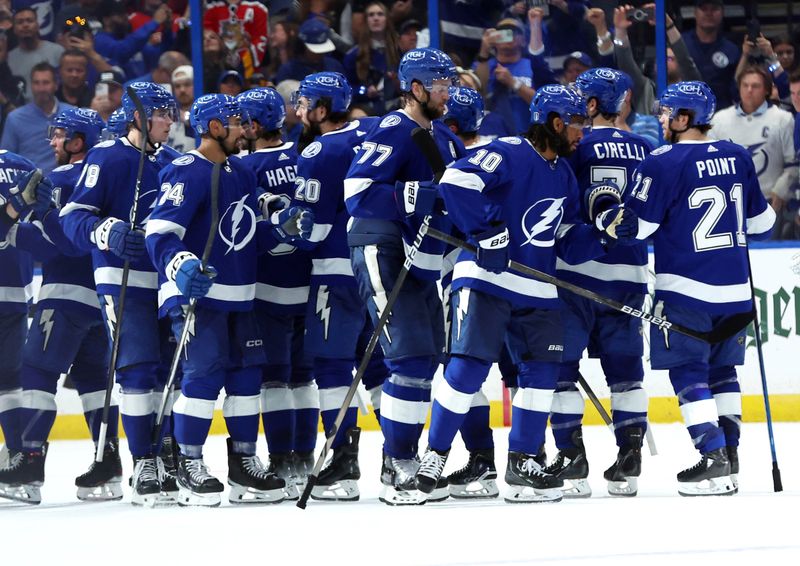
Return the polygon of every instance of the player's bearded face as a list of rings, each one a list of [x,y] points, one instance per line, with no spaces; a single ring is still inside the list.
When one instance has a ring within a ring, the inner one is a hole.
[[[430,90],[426,90],[428,97],[422,104],[422,111],[426,118],[432,121],[441,118],[445,112],[447,102],[449,98],[449,81],[441,80],[435,80]]]
[[[229,118],[228,122],[227,135],[224,139],[222,144],[225,150],[226,154],[231,155],[238,152],[238,145],[244,134],[241,118],[234,116]]]
[[[57,164],[59,166],[67,164],[69,161],[69,156],[64,147],[66,137],[63,129],[58,128],[53,133],[50,140],[50,146],[53,148]]]
[[[300,97],[296,105],[295,110],[297,116],[301,121],[304,127],[304,133],[314,137],[321,135],[320,120],[321,108],[314,108],[312,103],[307,97]]]

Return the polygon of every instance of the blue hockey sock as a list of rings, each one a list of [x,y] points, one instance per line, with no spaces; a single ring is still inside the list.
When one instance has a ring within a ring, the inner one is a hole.
[[[725,446],[725,439],[723,431],[718,425],[718,418],[716,406],[708,386],[708,364],[697,362],[670,369],[669,373],[673,388],[677,396],[684,422],[695,446],[703,454]]]
[[[123,389],[120,395],[120,411],[122,423],[127,439],[131,454],[136,458],[147,456],[152,453],[152,441],[154,418],[152,407],[152,391],[143,391]]]
[[[55,393],[59,376],[59,372],[43,370],[26,364],[22,367],[21,380],[23,386],[22,401],[22,406],[19,412],[20,426],[22,433],[22,449],[29,451],[41,451],[43,445],[47,439],[56,417]]]
[[[105,398],[105,383],[97,380],[87,381],[78,376],[72,375],[73,381],[80,398],[86,423],[95,442],[98,440]],[[119,407],[114,395],[112,395],[108,416],[108,424],[106,437],[109,441],[118,437]]]
[[[646,392],[642,387],[643,369],[640,357],[615,355],[601,358],[601,362],[611,393],[612,418],[618,447],[626,446],[627,440],[624,429],[631,427],[641,428],[643,432],[647,430],[647,420],[648,400]]]
[[[579,374],[579,361],[562,362],[559,369],[559,376],[553,398],[550,420],[552,432],[558,450],[565,450],[575,447],[572,437],[575,431],[581,428],[585,405],[584,400],[576,385]]]
[[[194,458],[202,457],[202,448],[207,438],[213,416],[215,400],[186,397],[183,393],[178,398],[173,408],[174,422],[174,437],[180,448],[182,454]]]
[[[292,394],[287,384],[271,382],[265,383],[261,390],[261,415],[269,452],[273,454],[285,454],[291,452],[293,448],[295,424],[295,413]]]
[[[465,445],[468,451],[485,450],[494,448],[492,432],[490,425],[490,408],[488,400],[483,392],[479,390],[473,397],[470,408],[467,413],[459,430]]]
[[[260,395],[226,395],[223,405],[223,413],[229,435],[235,443],[251,443],[255,446],[258,436],[258,428],[260,413]]]
[[[519,387],[512,404],[512,426],[509,435],[509,451],[536,455],[544,442],[547,422],[553,402],[553,394],[559,374],[559,363],[551,362],[524,362],[519,365],[519,372],[518,379]]]
[[[344,402],[352,381],[352,373],[355,361],[351,359],[339,359],[315,358],[313,366],[314,377],[319,391],[320,412],[326,436],[333,427],[338,412]],[[344,443],[346,430],[357,426],[357,415],[358,407],[357,400],[354,396],[350,403],[332,444],[332,448],[337,448]]]
[[[724,432],[726,446],[739,446],[742,410],[741,388],[737,376],[735,366],[712,367],[709,374],[709,386],[717,408],[720,426]]]
[[[295,432],[293,442],[293,451],[301,453],[305,453],[313,451],[316,445],[319,425],[319,397],[316,384],[312,381],[303,383],[293,383],[290,388],[295,409],[294,419],[295,423]]]

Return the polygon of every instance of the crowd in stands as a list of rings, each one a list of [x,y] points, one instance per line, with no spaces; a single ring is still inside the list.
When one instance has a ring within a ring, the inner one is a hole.
[[[193,81],[196,70],[202,67],[204,92],[235,94],[255,86],[275,86],[288,103],[301,78],[322,70],[343,72],[354,89],[353,115],[381,115],[399,106],[397,64],[405,51],[430,44],[426,0],[205,0],[203,18],[192,17],[187,0],[0,0],[0,146],[28,157],[47,173],[55,164],[45,137],[50,117],[68,105],[95,108],[106,121],[120,105],[125,83],[142,79],[167,85],[174,93],[184,119],[195,95]],[[579,73],[596,66],[618,67],[632,78],[630,109],[619,124],[659,143],[659,125],[651,113],[657,90],[654,4],[640,2],[632,5],[612,0],[443,0],[439,2],[441,46],[458,65],[463,84],[476,88],[484,97],[488,113],[479,133],[486,136],[514,135],[526,129],[529,103],[538,87],[553,82],[571,83]],[[743,35],[735,33],[725,20],[725,8],[735,3],[720,0],[670,1],[666,18],[667,82],[702,79],[713,88],[721,117],[714,128],[750,149],[762,176],[762,190],[785,219],[780,237],[797,238],[800,234],[796,149],[800,149],[800,122],[793,119],[800,110],[800,56],[796,56],[797,35],[765,36],[754,18]],[[186,119],[174,125],[170,143],[181,152],[193,148],[194,137]],[[202,57],[191,53],[190,29],[193,24],[203,24]],[[751,128],[737,126],[768,120],[760,142],[753,139]],[[302,129],[290,111],[286,137],[297,139]],[[693,6],[692,18],[680,18],[683,5]],[[769,145],[779,146],[778,157],[765,153]]]

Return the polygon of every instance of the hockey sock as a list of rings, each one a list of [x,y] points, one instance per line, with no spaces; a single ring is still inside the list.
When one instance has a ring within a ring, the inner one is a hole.
[[[735,366],[712,367],[709,374],[709,385],[717,408],[720,426],[724,433],[727,446],[738,446],[740,434],[742,407],[741,390],[736,371]]]
[[[167,401],[164,412],[162,426],[162,439],[167,436],[172,436],[173,428],[172,410],[180,388],[177,384]],[[159,387],[157,390],[153,391],[151,398],[152,402],[154,417],[155,417],[160,409],[160,406],[163,400],[163,387]]]
[[[318,433],[320,408],[317,384],[313,381],[302,383],[292,383],[290,389],[295,409],[294,417],[295,427],[293,448],[295,452],[306,453],[314,450]]]
[[[326,436],[333,427],[337,414],[343,403],[353,379],[352,375],[354,363],[353,359],[337,359],[315,358],[314,363],[314,375],[319,391],[320,412]],[[344,443],[346,431],[356,426],[358,406],[355,395],[350,403],[332,444],[332,448],[337,448]]]
[[[241,443],[252,443],[252,453],[255,453],[255,446],[258,436],[258,429],[260,417],[260,402],[261,368],[256,366],[250,366],[229,370],[226,375],[225,382],[226,396],[223,405],[223,414],[229,434],[235,446],[236,453],[249,454],[251,449]]]
[[[444,380],[438,387],[434,397],[431,420],[431,425],[428,436],[428,443],[434,450],[445,451],[449,450],[456,433],[463,424],[472,404],[473,397],[480,388],[491,367],[491,363],[483,360],[465,356],[453,356],[447,366]],[[485,420],[483,426],[487,426]]]
[[[79,375],[71,374],[80,398],[86,423],[95,442],[98,440],[105,398],[105,376],[100,380],[96,379],[88,380]],[[116,397],[112,394],[108,417],[107,440],[118,438],[119,408]]]
[[[716,406],[708,386],[708,375],[709,369],[707,363],[696,362],[670,369],[669,373],[671,382],[678,399],[684,422],[695,446],[702,454],[721,448],[726,444],[723,432],[718,425],[718,418]]]
[[[380,425],[380,411],[382,392],[383,387],[382,384],[379,386],[377,386],[367,390],[367,391],[370,396],[371,403],[373,407],[374,413],[379,425]]]
[[[579,374],[579,361],[568,361],[560,364],[558,381],[554,392],[550,420],[552,432],[557,448],[563,450],[575,447],[572,439],[574,432],[581,428],[585,405],[584,400],[576,385]]]
[[[152,431],[154,423],[152,408],[151,390],[143,391],[132,389],[122,389],[120,396],[120,411],[122,423],[131,453],[135,457],[143,457],[149,455],[152,451]]]
[[[632,427],[639,427],[646,432],[648,401],[647,394],[642,387],[643,369],[640,357],[615,355],[601,358],[601,362],[611,393],[612,418],[618,447],[627,446],[627,439],[625,435],[625,428]]]
[[[295,414],[292,394],[287,384],[278,382],[268,382],[263,384],[261,391],[261,415],[269,452],[276,454],[282,454],[291,452],[293,448],[295,421]]]
[[[207,438],[213,416],[215,400],[188,397],[182,392],[173,406],[174,424],[174,437],[180,448],[182,454],[192,458],[202,457],[202,447]]]
[[[373,354],[364,373],[362,380],[365,388],[369,394],[376,418],[380,424],[380,402],[383,384],[390,374],[382,356]]]
[[[431,362],[428,357],[415,357],[398,360],[388,360],[389,365],[393,373],[384,383],[381,401],[381,426],[384,436],[384,452],[390,456],[401,459],[411,459],[417,454],[420,435],[426,419],[430,400],[432,376],[429,377]]]
[[[491,426],[490,428],[490,408],[488,398],[480,389],[472,398],[471,405],[467,413],[459,430],[465,445],[468,451],[485,450],[494,448]]]
[[[512,403],[512,426],[509,435],[509,450],[527,454],[537,454],[545,439],[545,430],[553,402],[553,395],[559,373],[559,363],[551,362],[534,362],[519,363],[518,389]]]
[[[22,433],[22,448],[31,451],[40,451],[50,432],[55,421],[57,410],[55,400],[55,394],[59,376],[58,372],[39,369],[25,364],[22,369],[21,380],[23,385],[22,400],[22,407],[19,412],[20,426]]]

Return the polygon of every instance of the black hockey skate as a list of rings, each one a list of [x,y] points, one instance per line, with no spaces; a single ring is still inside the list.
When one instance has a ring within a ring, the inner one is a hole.
[[[228,483],[231,487],[229,495],[229,502],[236,504],[259,503],[279,503],[285,500],[285,481],[276,475],[268,471],[256,455],[238,454],[234,452],[232,438],[227,438],[228,454]]]
[[[103,452],[102,462],[97,462],[93,459],[88,471],[76,478],[75,483],[77,490],[77,498],[82,501],[112,501],[122,499],[123,495],[121,486],[122,476],[122,466],[119,453],[118,439],[113,439],[106,442]]]
[[[420,465],[419,459],[400,459],[384,454],[381,473],[381,482],[383,486],[378,499],[390,506],[411,505],[423,505],[428,498],[416,488],[415,475]]]
[[[295,480],[296,486],[299,491],[303,491],[307,482],[308,475],[312,473],[316,462],[313,450],[308,452],[294,452],[294,462]]]
[[[171,505],[177,503],[178,495],[178,491],[176,458],[177,446],[172,436],[165,436],[162,440],[161,449],[159,453],[160,464],[159,468],[161,487],[161,492],[157,503],[160,505]]]
[[[299,492],[296,483],[296,473],[294,465],[294,454],[291,452],[282,454],[272,453],[269,456],[269,462],[268,471],[274,474],[285,481],[284,494],[286,500],[295,500],[299,499]]]
[[[738,481],[739,466],[738,453],[738,446],[727,446],[726,449],[727,455],[730,463],[731,471],[731,475],[730,475],[734,488],[734,493],[738,493],[739,482]]]
[[[702,455],[701,459],[696,465],[677,474],[679,495],[686,496],[732,495],[734,491],[734,485],[730,476],[731,472],[731,465],[724,447]]]
[[[220,505],[221,501],[220,494],[224,489],[223,484],[216,478],[210,474],[202,458],[190,458],[178,453],[177,479],[179,491],[178,504],[182,506],[204,506],[215,507]]]
[[[415,475],[415,485],[418,490],[429,496],[432,495],[439,485],[449,453],[449,450],[445,452],[439,452],[428,447],[422,458],[418,469]]]
[[[582,438],[582,429],[576,429],[571,436],[574,447],[559,451],[552,463],[543,469],[545,473],[553,475],[567,483],[562,490],[565,498],[583,498],[590,497],[592,493],[588,480],[589,467]]]
[[[623,431],[626,438],[625,445],[620,447],[615,463],[604,472],[604,477],[608,483],[608,493],[613,496],[622,496],[631,497],[636,495],[638,491],[638,478],[641,473],[641,467],[642,457],[641,450],[643,443],[644,431],[639,427],[628,427]]]
[[[40,489],[44,482],[44,468],[46,456],[47,444],[45,443],[41,453],[35,452],[9,451],[9,459],[7,465],[0,469],[0,497],[34,505],[38,505],[41,501],[41,494]]]
[[[497,473],[494,458],[494,449],[474,451],[469,452],[469,460],[465,466],[447,477],[450,496],[457,499],[471,499],[494,498],[500,494],[496,483]]]
[[[358,459],[358,450],[361,428],[355,427],[346,431],[344,444],[333,450],[332,458],[320,473],[316,484],[311,493],[311,498],[317,500],[342,501],[359,501],[360,493],[357,482],[360,478],[360,471]]]
[[[134,468],[133,475],[131,479],[132,495],[131,504],[136,505],[154,507],[158,502],[161,490],[160,472],[158,462],[154,456],[150,455],[140,458],[134,458]]]
[[[510,451],[508,455],[508,462],[505,475],[505,482],[509,485],[509,490],[504,498],[507,503],[528,503],[557,502],[562,500],[563,496],[562,488],[565,482],[555,476],[544,472],[542,467],[536,460],[534,455],[527,454]]]

